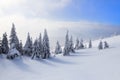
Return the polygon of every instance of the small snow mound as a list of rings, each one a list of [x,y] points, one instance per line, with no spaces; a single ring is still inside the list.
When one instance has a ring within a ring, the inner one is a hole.
[[[11,49],[8,54],[9,55],[14,55],[15,54],[20,55],[20,52],[15,48],[13,49]]]

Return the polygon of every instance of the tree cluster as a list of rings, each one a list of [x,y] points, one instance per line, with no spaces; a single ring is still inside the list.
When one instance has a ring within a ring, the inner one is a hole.
[[[8,33],[4,33],[3,36],[3,37],[4,38],[0,39],[0,54],[5,54],[8,60],[9,59],[13,59],[20,56],[28,56],[32,58],[32,59],[39,58],[45,59],[50,57],[50,50],[49,43],[49,39],[46,28],[44,31],[43,39],[40,33],[40,35],[39,38],[34,41],[34,42],[33,44],[32,37],[31,38],[29,33],[28,33],[26,42],[24,46],[23,47],[22,41],[18,39],[14,23],[12,23],[12,27],[10,37],[8,41],[7,34]]]
[[[70,55],[70,52],[74,53],[75,52],[73,43],[72,36],[71,37],[69,40],[69,32],[67,31],[65,39],[65,42],[63,54],[64,56],[69,55]]]
[[[22,43],[22,42],[17,36],[16,29],[14,23],[12,23],[12,26],[10,36],[8,41],[7,34],[8,33],[4,33],[2,39],[0,37],[0,54],[5,54],[8,60],[9,59],[13,59],[17,57],[23,56],[27,56],[32,58],[30,59],[34,59],[38,58],[36,59],[42,58],[40,59],[45,59],[49,58],[51,54],[50,51],[49,37],[48,36],[47,31],[45,28],[44,33],[42,37],[41,32],[38,38],[36,38],[33,42],[31,35],[30,37],[30,33],[28,33],[26,41],[24,47]],[[67,31],[65,38],[65,44],[63,48],[63,51],[60,44],[58,40],[56,43],[56,47],[54,52],[55,54],[59,54],[63,53],[63,57],[64,56],[70,55],[70,53],[75,53],[75,50],[84,49],[86,48],[86,46],[83,41],[83,39],[79,40],[77,37],[76,42],[76,43],[74,46],[73,40],[73,36],[69,37],[69,31]],[[109,48],[108,42],[104,41],[104,46],[102,41],[101,40],[98,46],[98,48],[99,50]],[[90,40],[89,39],[88,48],[92,48],[92,41]]]
[[[77,37],[75,47],[76,50],[82,49],[86,48],[85,47],[83,43],[83,40],[81,39],[80,41]]]
[[[107,41],[102,42],[101,40],[98,45],[98,49],[100,50],[104,49],[109,48],[109,43],[108,45]]]

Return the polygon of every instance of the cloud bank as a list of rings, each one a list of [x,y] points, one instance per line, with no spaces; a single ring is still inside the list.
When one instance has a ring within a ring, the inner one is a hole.
[[[0,0],[0,12],[4,13],[5,15],[16,14],[20,14],[22,15],[32,17],[30,16],[35,17],[33,16],[39,17],[37,16],[41,17],[50,16],[51,13],[57,10],[64,8],[70,4],[71,2],[71,0]]]

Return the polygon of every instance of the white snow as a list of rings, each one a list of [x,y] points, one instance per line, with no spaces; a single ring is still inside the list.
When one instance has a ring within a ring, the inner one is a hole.
[[[10,55],[14,55],[15,54],[20,55],[19,51],[15,48],[13,49],[11,49],[8,54]]]
[[[104,41],[106,40],[110,46],[110,49],[98,50],[97,47],[99,43],[99,40],[94,41],[93,44],[93,48],[89,49],[84,49],[76,51],[76,53],[75,54],[71,54],[71,56],[64,56],[58,55],[49,59],[45,60],[30,60],[32,59],[25,57],[21,59],[23,60],[8,60],[3,58],[5,57],[1,56],[0,57],[0,80],[120,80],[120,36],[117,36],[109,38],[102,40]]]

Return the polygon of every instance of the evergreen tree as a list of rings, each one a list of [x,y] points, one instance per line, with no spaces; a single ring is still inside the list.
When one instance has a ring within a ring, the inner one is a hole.
[[[99,50],[103,49],[103,42],[101,40],[98,46],[98,48]]]
[[[19,47],[19,51],[21,54],[22,56],[23,54],[23,45],[21,40],[20,39]]]
[[[79,49],[83,49],[84,47],[83,40],[82,38],[79,44]]]
[[[55,50],[55,54],[59,54],[62,53],[62,50],[60,45],[58,41],[57,41]]]
[[[87,47],[92,48],[92,42],[93,41],[89,40],[89,46]]]
[[[2,41],[0,37],[0,54],[2,54]]]
[[[32,44],[32,38],[31,40],[29,32],[27,38],[24,48],[24,54],[28,56],[31,56],[32,54],[33,45]]]
[[[19,42],[18,38],[16,34],[15,27],[14,23],[12,23],[12,26],[10,38],[10,48],[11,50],[14,46],[18,51],[19,47]]]
[[[109,48],[109,46],[107,42],[105,40],[104,42],[104,49]]]
[[[79,48],[79,39],[77,38],[76,40],[75,49],[78,50]]]
[[[70,41],[69,45],[70,43],[70,52],[75,53],[74,47],[72,46],[74,46],[73,41],[73,39],[71,35]]]
[[[49,40],[47,33],[47,32],[46,28],[44,31],[43,42],[43,49],[42,58],[45,59],[50,57],[50,53]]]
[[[39,48],[39,55],[41,56],[43,52],[43,48],[42,37],[41,32],[38,40]]]
[[[4,54],[8,54],[9,48],[8,43],[7,34],[5,33],[3,34],[2,45],[2,53]]]
[[[33,52],[32,59],[36,58],[40,58],[39,51],[39,47],[38,40],[36,39],[33,45]]]
[[[71,54],[69,54],[70,52],[70,48],[69,39],[68,30],[66,36],[64,51],[63,54],[64,56],[69,55]]]

